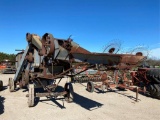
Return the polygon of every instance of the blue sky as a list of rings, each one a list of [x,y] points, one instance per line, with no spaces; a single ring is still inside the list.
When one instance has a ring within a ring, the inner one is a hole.
[[[51,33],[57,38],[68,38],[69,35],[72,35],[73,40],[83,47],[93,52],[103,52],[103,47],[113,40],[118,40],[122,42],[122,49],[133,49],[137,46],[147,46],[148,49],[152,51],[152,56],[160,57],[160,1],[158,0],[0,0],[0,38],[1,43],[0,52],[11,53],[16,53],[14,49],[25,49],[27,43],[25,39],[25,34],[28,32],[37,34],[41,36],[47,32]]]

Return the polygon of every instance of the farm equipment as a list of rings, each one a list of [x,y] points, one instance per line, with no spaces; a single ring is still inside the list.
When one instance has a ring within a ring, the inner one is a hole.
[[[133,90],[133,89],[135,90],[138,88],[131,86],[133,85],[132,80],[130,74],[130,70],[128,69],[106,69],[108,70],[103,71],[105,70],[95,70],[95,73],[93,74],[89,73],[89,72],[80,74],[74,77],[74,82],[81,83],[87,83],[87,91],[92,93],[95,90],[93,89],[98,89],[98,91],[105,92],[105,90],[111,90],[116,88],[122,90],[128,89]]]
[[[91,69],[87,71],[83,72],[80,74],[74,77],[74,82],[82,83],[86,83],[87,81],[87,89],[89,92],[93,92],[95,88],[97,89],[101,89],[102,93],[103,92],[106,90],[115,88],[123,90],[126,89],[133,89],[131,86],[133,85],[132,79],[130,75],[131,69],[137,66],[141,61],[140,62],[137,58],[139,57],[136,55],[116,54],[114,55],[121,56],[121,60],[117,66],[113,65],[114,66],[105,66],[100,65],[95,68],[96,69]],[[83,70],[85,68],[80,68],[82,69],[76,69],[79,71]],[[95,84],[95,82],[102,82],[99,84]],[[133,55],[135,58],[133,59]],[[145,57],[143,56],[144,58],[142,59],[145,59]],[[132,58],[132,59],[128,59],[131,58]],[[133,88],[135,89],[137,88]]]
[[[95,69],[99,70],[99,69],[103,68],[103,72],[109,69],[115,69],[119,68],[123,69],[127,69],[133,66],[142,61],[145,57],[141,54],[137,53],[136,55],[126,54],[122,54],[102,53],[92,53],[85,49],[81,47],[70,38],[66,39],[68,40],[54,38],[52,34],[46,33],[41,39],[38,35],[26,33],[26,37],[28,44],[26,48],[22,53],[18,54],[16,58],[17,64],[17,70],[14,78],[9,78],[9,88],[10,92],[15,91],[17,83],[20,88],[27,86],[29,91],[27,95],[28,99],[28,106],[30,107],[34,106],[36,97],[52,97],[56,98],[59,96],[64,96],[65,100],[69,102],[73,101],[74,96],[74,92],[73,87],[71,83],[71,78],[75,77],[81,73],[90,69]],[[55,90],[60,82],[61,82],[62,78],[69,78],[69,80],[64,86],[64,90],[59,92],[55,92]],[[101,80],[106,81],[107,77],[105,72],[102,74],[96,74],[101,76]],[[85,68],[80,71],[76,72],[75,71],[78,67]],[[38,88],[43,88],[43,92],[37,91]],[[107,86],[108,84],[107,82],[103,85]],[[56,83],[56,79],[60,80]]]
[[[0,62],[0,69],[1,73],[6,74],[15,74],[16,70],[12,64],[13,61],[7,60],[9,59],[4,59],[4,60]]]
[[[160,69],[156,68],[138,68],[138,70],[137,71],[133,71],[131,72],[132,80],[133,84],[138,86],[143,90],[145,91],[143,92],[148,92],[150,96],[154,97],[155,98],[160,99]]]
[[[95,88],[97,89],[101,89],[101,92],[104,92],[104,90],[111,90],[115,88],[122,90],[127,89],[131,90],[136,92],[136,101],[138,98],[138,93],[147,94],[155,98],[160,99],[160,69],[156,68],[142,67],[144,68],[139,67],[138,70],[134,71],[130,70],[133,66],[125,68],[126,67],[121,67],[124,69],[119,68],[109,69],[109,68],[104,70],[104,68],[102,69],[100,68],[95,70],[91,69],[84,72],[74,77],[74,82],[82,83],[86,83],[87,81],[87,89],[89,92],[93,92]],[[80,71],[84,69],[84,68],[80,69],[78,69],[75,71]],[[102,83],[95,84],[95,82],[100,82]],[[134,66],[135,68],[138,64]]]

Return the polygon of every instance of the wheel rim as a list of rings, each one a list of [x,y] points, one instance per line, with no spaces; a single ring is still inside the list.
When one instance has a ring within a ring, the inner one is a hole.
[[[90,81],[87,85],[87,89],[90,93],[91,91],[91,86],[92,88]]]
[[[64,88],[67,93],[65,96],[64,96],[67,102],[72,102],[74,98],[74,92],[73,87],[71,83],[66,83]]]

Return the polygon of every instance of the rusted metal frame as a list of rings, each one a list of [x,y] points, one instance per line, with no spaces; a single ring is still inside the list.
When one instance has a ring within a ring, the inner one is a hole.
[[[103,84],[108,85],[108,87],[112,88],[111,87],[113,88],[118,87],[122,87],[122,85],[124,89],[125,88],[127,87],[125,83],[128,82],[128,78],[127,80],[125,72],[122,71],[122,73],[120,76],[120,71],[119,70],[115,70],[113,77],[114,77],[114,84],[109,84],[111,83],[107,81],[109,80],[102,81],[102,86]],[[123,84],[119,84],[118,76],[119,77],[126,80],[124,82]]]
[[[114,77],[115,81],[114,81],[117,88],[118,86],[118,82],[119,82],[118,78],[119,70],[114,71],[116,72],[114,75]]]
[[[52,97],[56,97],[55,98],[59,96],[63,96],[67,94],[67,92],[65,91],[61,92],[55,92],[47,93],[49,92],[41,93],[35,93],[35,97],[50,97],[48,96]],[[27,94],[26,97],[29,97],[29,94]]]
[[[143,71],[141,71],[142,73],[142,75],[139,75],[142,77],[143,76],[144,79],[141,80],[144,81],[145,86],[146,85],[150,82],[146,77],[146,72],[147,70]]]
[[[94,68],[95,66],[96,65],[92,65],[79,72],[73,75],[75,76],[89,69],[90,68]]]
[[[91,76],[89,77],[87,74],[87,77],[82,78],[82,79],[81,78],[78,80],[74,80],[77,82],[82,83],[82,81],[84,82],[83,83],[90,81],[95,82],[99,82],[103,80],[99,79],[101,77],[97,77],[96,75],[96,78],[95,78],[95,74]],[[87,67],[83,70],[82,70],[76,74],[73,76],[75,76],[89,69],[90,68],[94,68],[95,66],[96,65],[92,65]],[[89,78],[88,79],[84,80],[81,80],[84,79],[85,78]],[[101,75],[98,73],[97,73],[96,74],[97,75]],[[98,79],[97,80],[97,78],[98,78]]]
[[[138,96],[139,93],[144,93],[144,90],[139,89],[138,87],[134,87],[134,88],[129,87],[128,89],[132,91],[136,92],[136,102],[138,102],[138,98],[139,94]]]
[[[67,94],[67,92],[66,91],[62,92],[54,92],[50,91],[47,87],[43,85],[41,81],[39,79],[39,77],[36,81],[40,82],[38,83],[41,84],[42,87],[46,90],[48,91],[44,93],[36,93],[36,97],[43,97],[47,96],[54,97],[63,96]],[[57,85],[56,86],[57,88]]]
[[[77,64],[76,66],[70,68],[62,73],[59,74],[51,78],[53,79],[60,78],[66,73],[73,69],[74,69],[78,66],[87,64],[89,63],[79,63],[81,64]]]
[[[55,98],[59,96],[63,96],[67,94],[67,92],[65,91],[63,92],[57,92],[43,93],[36,93],[36,97],[45,97],[50,96],[51,97],[55,97]]]
[[[97,71],[96,75],[99,75],[99,76],[99,77],[95,77],[95,74],[91,76],[92,77],[88,77],[88,76],[84,78],[80,78],[80,79],[74,81],[77,81],[81,83],[85,83],[89,81],[96,82],[102,82],[102,85],[99,85],[95,84],[94,87],[95,88],[101,88],[101,86],[104,85],[108,86],[108,83],[106,79],[107,79],[107,77],[105,78],[100,77],[100,74],[101,75],[103,74],[101,74],[98,72]],[[87,79],[86,80],[86,78],[87,78]]]
[[[39,78],[37,78],[37,82],[38,80],[39,84],[42,84],[40,85],[44,88],[43,89],[48,91],[48,93],[52,93],[51,92],[47,87],[43,85]]]
[[[130,71],[126,70],[128,71],[123,71],[122,76],[122,77],[124,81],[124,85],[126,86],[126,82],[128,86],[129,84],[129,79],[127,77],[127,73]]]
[[[96,89],[102,88],[103,84],[104,85],[108,88],[111,88],[109,83],[108,80],[104,79],[106,80],[104,82],[101,78],[102,84],[98,85],[99,84],[94,84],[94,88],[98,88]],[[92,79],[92,82],[100,82],[98,81],[93,81]],[[115,83],[114,86],[115,88]]]
[[[131,76],[134,78],[138,81],[140,82],[140,80],[135,76]],[[135,82],[134,81],[134,83],[135,83]]]
[[[85,83],[89,81],[96,82],[102,82],[102,84],[101,85],[95,84],[94,83],[94,88],[102,88],[102,85],[106,85],[108,87],[109,86],[108,81],[106,76],[106,78],[98,77],[95,78],[93,74],[92,76],[94,77],[88,78],[90,77],[85,77],[89,79],[84,80],[84,78],[80,79],[81,80],[77,80],[75,81],[80,81],[81,83]],[[96,75],[100,75],[99,76],[103,74],[97,73],[96,74]]]
[[[95,83],[94,88],[101,88],[102,85],[98,85],[96,84]]]
[[[66,60],[70,53],[71,55],[71,53],[70,51],[65,58],[64,60]]]
[[[107,77],[103,79],[101,79],[102,83],[102,84],[96,87],[102,88],[103,84],[104,85],[108,88],[111,88],[111,85],[113,87],[114,85],[114,89],[117,85],[114,83],[115,84],[111,84],[111,83],[108,79],[108,74],[106,74]],[[118,75],[117,73],[116,77]],[[117,79],[118,79],[118,78],[117,77]],[[117,80],[116,79],[116,81],[117,81]]]
[[[52,80],[55,79],[59,78],[63,78],[65,74],[66,73],[75,68],[73,67],[71,68],[70,68],[67,70],[59,74],[54,76],[52,74],[52,77],[39,77],[39,78]]]
[[[144,84],[146,84],[146,85],[148,84],[149,80],[146,78],[146,71],[137,71],[137,74],[132,76],[134,78],[139,82],[141,81],[140,79],[142,79],[142,81],[144,81]],[[140,79],[136,77],[138,75],[142,77]],[[135,80],[134,82],[136,82]],[[142,78],[143,78],[143,79]],[[133,81],[133,80],[132,81]]]
[[[60,83],[62,79],[61,77],[60,80],[58,82],[56,86],[58,86],[59,82]]]
[[[132,91],[136,92],[136,103],[138,100],[138,93],[142,91],[137,87],[128,87],[123,84],[118,84],[118,87],[131,90]],[[117,87],[114,83],[113,85],[108,86],[111,88],[111,89]]]
[[[78,79],[77,79],[73,82],[84,83],[85,83],[89,81],[96,82],[101,82],[103,80],[98,78],[99,77],[95,78],[91,78],[85,77],[89,79],[82,78]]]
[[[136,100],[134,101],[138,102],[138,96],[139,92],[143,92],[144,94],[144,91],[139,89],[138,87],[133,87],[135,88],[131,87],[121,86],[121,88],[129,89],[130,90],[136,92],[136,98],[135,96]]]
[[[128,78],[126,76],[127,73],[125,71],[122,73],[122,77],[124,81],[128,81]]]
[[[81,63],[79,64],[78,64],[75,66],[71,68],[70,68],[67,70],[59,74],[54,76],[55,77],[48,78],[50,77],[46,78],[48,77],[38,77],[41,78],[47,79],[51,80],[59,78],[63,78],[65,74],[66,73],[73,69],[75,69],[77,66],[89,64],[87,63]],[[78,74],[79,74],[79,73],[78,72]],[[77,75],[77,74],[76,73],[76,75]],[[75,75],[74,74],[74,76],[75,76]]]

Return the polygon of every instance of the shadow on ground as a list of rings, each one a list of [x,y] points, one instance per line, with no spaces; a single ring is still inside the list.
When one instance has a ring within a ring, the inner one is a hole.
[[[75,103],[88,110],[92,111],[92,110],[100,108],[100,107],[104,105],[98,102],[85,97],[80,95],[76,93],[74,93],[74,103]]]
[[[100,107],[104,104],[102,104],[98,102],[85,97],[78,94],[74,92],[74,101],[72,103],[75,103],[84,108],[91,111],[95,109],[101,108]],[[63,109],[67,108],[64,106],[64,102],[66,104],[66,102],[63,101],[65,101],[63,97],[59,98],[49,98],[41,100],[36,99],[38,100],[36,103],[37,105],[39,101],[40,102],[54,106],[56,106],[56,105],[62,109]],[[64,91],[64,88],[62,86],[58,86],[55,91],[56,92],[60,92]],[[47,103],[46,101],[49,101],[50,100],[55,103],[55,105]],[[71,104],[69,103],[67,103],[67,104]]]
[[[2,91],[6,90],[8,86],[3,86],[2,90],[0,91]]]
[[[5,98],[0,96],[0,115],[4,113],[4,102]]]
[[[64,102],[64,98],[61,98],[57,97],[59,98],[50,97],[46,97],[46,99],[39,100],[41,99],[37,98],[36,97],[36,101],[35,105],[37,105],[39,101],[40,102],[45,103],[45,104],[53,106],[56,106],[62,109],[65,109]],[[63,92],[64,90],[65,89],[61,86],[57,86],[57,87],[54,92]],[[44,92],[44,90],[42,89],[37,89],[36,92]],[[55,103],[55,105],[53,104],[48,103],[47,101],[53,101],[51,102]]]
[[[129,95],[128,95],[124,92],[128,90],[123,89],[125,90],[121,89],[114,90],[110,89],[103,91],[99,89],[98,90],[97,87],[95,92],[99,94],[105,94],[106,92],[106,94],[110,92],[116,93],[124,96],[129,98],[130,99],[134,101],[136,101],[136,93],[135,91],[135,96]],[[140,101],[140,99],[137,100]]]
[[[113,91],[118,94],[122,95],[129,98],[130,99],[134,101],[136,101],[136,94],[135,92],[135,96],[129,95],[125,94],[127,93],[123,93],[124,91],[119,92],[119,90],[118,90]],[[140,99],[137,100],[140,101]]]

